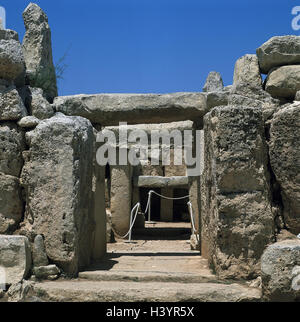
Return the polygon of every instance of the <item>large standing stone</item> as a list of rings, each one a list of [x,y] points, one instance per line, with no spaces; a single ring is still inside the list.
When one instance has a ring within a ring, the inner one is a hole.
[[[79,117],[67,117],[58,113],[53,118],[42,121],[33,131],[27,133],[27,137],[30,148],[28,160],[23,169],[21,179],[26,191],[26,208],[25,219],[30,223],[35,234],[40,234],[44,236],[45,246],[47,255],[51,261],[59,266],[70,275],[76,275],[79,268],[88,264],[91,256],[93,223],[92,186],[94,139],[93,129],[89,121]]]
[[[213,71],[211,72],[210,72],[206,80],[206,82],[203,89],[203,92],[210,92],[219,91],[223,90],[224,86],[222,78],[220,73]]]
[[[21,221],[23,213],[23,204],[21,195],[21,191],[18,178],[12,176],[6,175],[0,172],[0,234],[10,233],[16,228],[17,224]]]
[[[131,203],[132,195],[132,170],[130,165],[125,166],[111,166],[111,215],[112,227],[115,233],[121,237],[125,235],[128,232],[130,224]]]
[[[272,169],[281,188],[281,192],[283,203],[283,214],[285,219],[285,223],[292,232],[297,234],[300,233],[300,178],[299,169],[300,147],[299,143],[300,129],[300,102],[295,102],[295,103],[287,106],[275,113],[271,123],[270,136],[270,160]]]
[[[31,255],[30,246],[27,238],[23,236],[10,236],[0,235],[0,267],[4,267],[6,278],[6,284],[13,284],[21,282],[23,278],[26,278],[28,274],[31,267]]]
[[[264,253],[261,259],[262,287],[264,300],[272,301],[291,301],[300,300],[300,289],[294,284],[299,279],[300,273],[300,240],[294,239],[296,240],[288,240],[276,243],[269,246]]]
[[[238,59],[235,65],[234,76],[234,81],[233,86],[237,86],[239,84],[244,84],[244,86],[248,86],[256,88],[262,88],[262,80],[259,67],[257,55],[252,55],[248,54]]]
[[[107,247],[107,243],[106,239],[107,235],[107,223],[105,201],[105,189],[106,185],[105,178],[105,167],[97,164],[96,159],[96,151],[99,144],[95,144],[94,159],[93,170],[94,168],[93,179],[93,189],[94,211],[94,215],[95,227],[93,239],[93,250],[92,255],[94,260],[98,260],[102,258],[106,253]],[[95,137],[97,134],[96,129],[94,131]]]
[[[13,123],[9,122],[4,123],[0,124],[0,173],[17,177],[21,176],[20,175],[23,164],[22,152],[25,150],[25,136],[23,131]]]
[[[266,81],[266,85],[265,87],[266,91],[276,98],[281,98],[294,99],[296,94],[300,89],[300,65],[292,65],[280,67],[271,71],[268,76]]]
[[[268,168],[268,159],[264,133],[264,124],[261,109],[241,106],[215,107],[205,118],[205,166],[202,178],[203,182],[202,186],[205,200],[202,206],[202,215],[201,219],[203,248],[211,263],[220,277],[233,278],[243,278],[256,277],[260,271],[260,258],[266,245],[271,242],[274,237],[274,220],[271,210],[269,195],[270,194]]]
[[[51,37],[51,31],[48,23],[48,19],[46,15],[38,5],[30,3],[23,13],[23,17],[26,30],[23,42],[23,50],[25,58],[27,72],[27,76],[32,87],[38,87],[43,89],[48,100],[51,101],[57,96],[57,87],[55,69],[53,63]]]
[[[300,36],[289,35],[287,36],[277,36],[272,38],[265,43],[257,49],[257,54],[259,61],[260,68],[262,73],[267,74],[272,68],[285,65],[291,65],[300,63]]]
[[[19,120],[23,117],[27,116],[27,111],[21,98],[18,92],[14,86],[8,86],[7,88],[4,84],[4,86],[0,86],[0,121],[14,121]]]

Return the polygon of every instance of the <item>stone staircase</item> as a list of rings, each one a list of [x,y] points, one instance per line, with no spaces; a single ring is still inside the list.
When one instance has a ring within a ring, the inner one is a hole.
[[[40,301],[71,302],[75,301],[84,302],[180,302],[192,301],[197,302],[223,302],[260,301],[261,295],[260,289],[249,287],[245,282],[221,281],[210,271],[207,260],[201,257],[198,252],[190,250],[188,241],[180,238],[186,227],[177,227],[181,233],[176,240],[174,231],[171,239],[149,240],[148,235],[136,240],[132,243],[126,243],[122,241],[108,245],[108,253],[102,261],[92,265],[86,270],[79,273],[78,280],[63,280],[35,283],[30,296],[37,297]],[[160,227],[159,233],[164,231],[163,227]],[[171,228],[166,227],[166,232]]]

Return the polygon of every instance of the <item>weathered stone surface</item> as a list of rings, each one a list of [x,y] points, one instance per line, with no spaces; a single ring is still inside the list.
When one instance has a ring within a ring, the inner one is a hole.
[[[257,54],[261,71],[262,73],[267,74],[272,68],[285,65],[291,65],[300,63],[300,36],[289,35],[287,36],[277,36],[272,38],[265,43],[257,49]]]
[[[23,17],[26,31],[23,41],[23,49],[26,65],[26,71],[30,86],[41,88],[43,89],[48,100],[51,101],[57,96],[57,89],[55,69],[53,63],[51,37],[51,31],[48,23],[48,19],[46,15],[38,5],[30,3],[23,13]]]
[[[295,101],[300,101],[300,91],[297,91],[296,95],[295,96]]]
[[[228,102],[230,91],[228,90],[221,90],[223,91],[219,91],[211,92],[207,93],[207,107],[209,110],[215,107],[220,106],[224,106],[228,104]]]
[[[45,266],[35,267],[33,269],[33,273],[37,279],[46,279],[50,278],[51,280],[55,277],[58,277],[60,273],[60,272],[59,268],[55,265],[49,265]]]
[[[14,302],[12,303],[21,302],[36,302],[37,298],[35,297],[31,297],[27,294],[30,293],[33,289],[33,283],[30,281],[24,280],[22,281],[14,284],[9,287],[7,294],[8,302]]]
[[[32,129],[36,127],[39,124],[40,120],[33,116],[25,116],[27,117],[23,117],[18,123],[18,124],[21,128],[28,129]]]
[[[164,123],[188,120],[201,119],[207,111],[205,94],[201,93],[176,93],[172,94],[110,94],[88,95],[77,95],[73,96],[57,97],[54,102],[56,110],[67,115],[73,115],[85,117],[93,123],[104,125],[119,125],[120,122],[126,122],[130,124],[159,123]]]
[[[181,160],[179,159],[178,161],[181,161],[182,165],[177,165],[177,160],[175,159],[177,159],[175,155],[176,151],[173,149],[171,149],[170,152],[170,164],[164,166],[164,176],[167,177],[182,176],[186,176],[187,168],[185,164],[184,155],[183,151],[180,150],[182,149],[179,149],[179,151],[181,155]]]
[[[283,214],[287,227],[295,234],[300,233],[300,183],[299,166],[300,148],[299,144],[300,128],[300,102],[296,102],[286,106],[275,113],[271,123],[270,136],[270,162],[277,181],[281,188],[281,193],[284,207],[283,208]]]
[[[294,99],[296,94],[300,89],[300,65],[291,65],[289,66],[283,66],[275,69],[270,72],[267,78],[265,87],[266,91],[276,98],[281,98]]]
[[[166,177],[154,176],[138,176],[140,177],[136,178],[135,184],[139,187],[150,188],[161,188],[174,187],[172,188],[179,187],[188,187],[189,182],[187,176]]]
[[[53,117],[40,122],[38,126],[32,131],[27,133],[27,137],[30,148],[29,160],[24,165],[21,179],[26,191],[26,205],[25,220],[31,224],[34,233],[43,235],[47,255],[52,263],[56,264],[70,275],[76,275],[78,268],[88,264],[91,256],[93,222],[92,187],[92,182],[94,138],[93,129],[89,121],[78,117],[67,117],[59,113]]]
[[[19,37],[17,32],[13,30],[7,29],[0,29],[0,40],[12,40],[19,41]]]
[[[164,222],[172,222],[173,220],[173,200],[171,199],[166,199],[169,198],[173,198],[173,189],[169,188],[162,188],[161,191],[161,195],[162,195],[168,198],[161,198],[160,205],[160,220]]]
[[[24,57],[23,55],[22,48],[19,42],[14,39],[10,39],[6,40],[0,38],[0,78],[5,80],[14,81],[24,73],[25,69]]]
[[[271,301],[295,301],[300,299],[300,292],[297,288],[296,284],[300,271],[297,267],[300,263],[300,240],[286,240],[269,246],[264,253],[261,259],[262,286],[264,299]]]
[[[260,302],[261,294],[261,290],[254,288],[249,288],[245,286],[237,284],[203,283],[168,283],[156,282],[152,283],[146,282],[143,283],[118,281],[76,281],[62,281],[38,283],[34,284],[32,292],[28,293],[27,298],[29,299],[37,297],[40,301],[51,302],[176,302],[183,302],[187,301],[194,302]]]
[[[50,118],[55,114],[54,110],[52,106],[47,100],[42,89],[40,88],[30,88],[30,110],[31,114],[37,118],[42,120],[45,119]]]
[[[132,169],[130,165],[125,166],[111,166],[111,223],[114,233],[121,237],[128,233],[130,223],[131,204],[132,196]]]
[[[0,235],[0,266],[5,267],[6,279],[6,284],[13,284],[21,282],[23,278],[26,278],[28,274],[31,267],[31,255],[30,246],[27,238],[23,236],[10,236]]]
[[[201,236],[204,252],[220,277],[233,278],[254,278],[259,275],[260,267],[260,258],[266,245],[274,239],[274,221],[269,198],[270,193],[268,169],[268,159],[264,133],[264,124],[261,109],[240,106],[215,107],[205,118],[205,166],[202,178],[202,186],[204,197],[201,220],[202,232]]]
[[[42,236],[41,235],[37,235],[34,240],[33,246],[32,247],[32,251],[33,263],[34,267],[37,267],[46,266],[49,264],[45,249],[44,240]]]
[[[141,164],[137,171],[136,175],[139,176],[139,175],[146,176],[164,176],[164,170],[162,166],[159,166],[151,165],[151,161],[147,160],[143,162],[141,160]]]
[[[21,221],[23,213],[23,204],[21,196],[21,191],[18,178],[12,176],[6,175],[0,172],[0,234],[4,234],[12,232],[16,228],[17,224]]]
[[[261,88],[248,86],[244,86],[244,84],[237,84],[231,88],[230,94],[228,100],[228,105],[233,105],[253,107],[257,107],[262,109],[264,121],[270,119],[274,113],[280,105],[280,101],[276,99],[272,98],[272,96]]]
[[[105,196],[105,184],[106,186],[105,177],[105,173],[106,171],[105,166],[99,166],[96,160],[96,152],[99,144],[95,144],[94,147],[93,173],[93,185],[92,189],[93,193],[93,201],[94,207],[93,207],[95,227],[93,234],[93,249],[92,256],[94,261],[99,260],[105,255],[107,250],[106,233],[107,228],[106,225],[106,219]],[[94,128],[94,135],[96,141],[97,132]]]
[[[0,123],[0,173],[17,177],[19,177],[23,164],[22,152],[25,150],[25,137],[24,132],[13,123],[10,122]]]
[[[18,92],[14,86],[12,86],[4,88],[1,85],[0,98],[0,121],[13,121],[21,119],[23,117],[27,116],[27,111],[21,98]]]
[[[208,92],[221,91],[224,87],[223,81],[220,73],[213,71],[211,72],[210,72],[206,80],[206,82],[203,89],[203,92]]]
[[[235,65],[234,76],[234,80],[233,86],[237,86],[239,83],[240,85],[244,84],[244,86],[248,86],[256,88],[262,88],[262,80],[259,67],[257,55],[252,55],[248,54],[238,59]]]
[[[106,237],[107,243],[114,243],[115,241],[114,233],[112,227],[111,213],[109,209],[106,209],[107,224]]]

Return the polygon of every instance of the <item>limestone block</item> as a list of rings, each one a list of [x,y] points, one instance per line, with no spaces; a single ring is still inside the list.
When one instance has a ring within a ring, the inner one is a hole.
[[[271,123],[270,136],[270,160],[272,169],[281,188],[281,193],[283,204],[283,214],[286,224],[292,233],[296,234],[300,233],[300,179],[299,168],[300,148],[299,144],[300,126],[300,102],[296,102],[286,106],[275,113]]]
[[[31,254],[29,242],[27,238],[23,236],[12,236],[0,235],[0,266],[5,268],[4,269],[6,277],[6,284],[13,284],[21,282],[23,278],[27,278],[31,265]]]
[[[201,214],[202,233],[201,238],[204,242],[204,252],[220,277],[235,278],[254,278],[258,276],[260,271],[260,259],[265,247],[274,239],[274,219],[271,211],[267,148],[265,143],[263,118],[261,109],[242,106],[215,107],[205,118],[205,166],[202,178],[201,191],[204,195]]]
[[[206,80],[206,82],[203,89],[203,92],[210,92],[219,91],[223,90],[224,86],[222,78],[220,73],[213,71],[211,72],[210,72]]]
[[[92,250],[92,235],[94,224],[92,189],[92,184],[94,149],[94,136],[92,126],[88,120],[78,117],[67,117],[58,113],[54,117],[40,122],[38,126],[32,131],[27,133],[27,140],[30,148],[28,159],[22,171],[21,181],[25,189],[26,195],[26,202],[25,221],[32,226],[33,232],[44,236],[45,247],[48,258],[71,276],[76,276],[79,268],[89,264]]]
[[[200,120],[207,111],[206,101],[206,97],[204,93],[174,93],[172,94],[109,94],[87,95],[77,95],[73,96],[57,97],[54,102],[56,110],[67,115],[73,115],[85,117],[93,123],[103,125],[101,126],[117,125],[121,122],[126,122],[129,124],[164,123],[189,120]]]
[[[296,94],[300,89],[300,65],[291,65],[289,66],[284,66],[271,70],[267,78],[265,87],[266,91],[270,94],[275,98],[281,98],[294,99]]]
[[[256,88],[262,88],[262,80],[259,67],[257,55],[252,55],[248,54],[238,59],[235,65],[234,75],[233,86],[235,86],[238,84],[243,84],[246,86],[248,86]]]
[[[57,95],[57,88],[56,77],[52,54],[51,31],[48,23],[48,19],[46,15],[39,6],[33,3],[30,3],[23,13],[23,17],[26,31],[23,41],[23,49],[25,60],[27,77],[31,86],[41,88],[43,89],[47,98],[51,102]]]
[[[25,150],[25,136],[24,132],[13,123],[11,122],[4,122],[0,124],[0,172],[4,174],[19,177],[23,164],[22,152]]]
[[[23,117],[27,116],[27,111],[21,98],[18,92],[14,86],[9,86],[5,87],[1,86],[0,93],[0,121],[15,121],[19,120]]]
[[[257,54],[261,71],[262,73],[267,74],[272,68],[285,65],[291,65],[300,63],[300,36],[289,35],[287,36],[277,36],[270,39],[260,47],[257,50]]]
[[[121,237],[127,233],[129,229],[131,208],[132,194],[132,170],[130,165],[125,166],[111,166],[111,215],[112,227],[115,233]]]
[[[299,266],[300,264],[300,240],[287,240],[270,245],[265,251],[261,260],[262,284],[263,296],[265,300],[272,301],[295,301],[300,299],[300,290],[295,286],[297,279],[300,274]]]
[[[21,191],[19,182],[18,178],[12,176],[6,175],[0,172],[0,234],[4,234],[13,232],[17,227],[22,218],[23,212],[23,202],[21,196]]]

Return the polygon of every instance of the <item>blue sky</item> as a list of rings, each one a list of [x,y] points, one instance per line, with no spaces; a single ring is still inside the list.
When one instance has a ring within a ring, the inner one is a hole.
[[[231,85],[235,61],[241,56],[248,53],[255,53],[256,48],[274,35],[296,34],[300,36],[300,31],[293,31],[291,27],[292,16],[291,11],[294,6],[300,5],[300,0],[213,0],[207,1],[195,0],[74,0],[41,0],[35,2],[47,12],[52,33],[53,53],[55,63],[68,51],[65,62],[68,66],[64,75],[64,79],[59,81],[59,95],[124,92],[147,93],[162,93],[182,91],[201,91],[208,73],[213,70],[219,71],[222,75],[225,85]],[[7,16],[7,28],[17,30],[22,40],[24,33],[22,12],[30,1],[20,0],[0,0],[0,5],[6,8]]]

